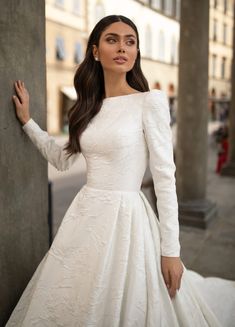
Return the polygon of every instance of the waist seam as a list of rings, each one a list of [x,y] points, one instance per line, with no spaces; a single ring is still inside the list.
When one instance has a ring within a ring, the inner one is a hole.
[[[141,189],[133,190],[127,190],[111,189],[99,188],[91,186],[87,184],[86,185],[85,183],[83,187],[93,190],[102,192],[106,191],[104,192],[119,193],[140,193],[141,191]]]

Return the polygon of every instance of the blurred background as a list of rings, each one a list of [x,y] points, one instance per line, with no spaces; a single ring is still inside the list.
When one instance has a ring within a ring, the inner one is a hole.
[[[179,50],[180,28],[180,0],[122,0],[118,1],[112,0],[46,0],[46,53],[47,75],[47,124],[49,133],[56,134],[67,132],[67,112],[77,97],[73,85],[73,77],[77,67],[83,59],[89,34],[98,20],[107,15],[114,14],[126,15],[136,24],[140,37],[140,47],[142,58],[142,68],[151,88],[163,89],[171,99],[171,105],[175,105],[174,100],[177,99],[178,83]],[[209,52],[208,56],[209,64],[209,77],[208,93],[211,99],[209,106],[211,121],[217,120],[227,109],[226,102],[231,96],[231,85],[230,80],[232,60],[233,10],[233,0],[210,0],[209,33]]]

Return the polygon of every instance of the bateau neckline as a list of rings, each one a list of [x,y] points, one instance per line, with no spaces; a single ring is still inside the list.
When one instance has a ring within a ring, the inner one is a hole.
[[[113,100],[119,99],[122,98],[127,98],[133,96],[142,95],[153,92],[154,91],[161,91],[158,89],[153,89],[148,91],[142,92],[137,92],[124,95],[115,96],[109,97],[103,99],[103,103]]]

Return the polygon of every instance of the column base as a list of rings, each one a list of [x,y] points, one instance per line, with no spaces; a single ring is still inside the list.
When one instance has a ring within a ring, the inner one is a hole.
[[[186,225],[204,229],[206,229],[211,221],[216,217],[217,213],[217,204],[205,199],[202,200],[196,200],[181,202],[179,202],[179,223],[182,225]]]
[[[235,162],[233,161],[228,162],[224,167],[223,165],[223,168],[221,170],[220,174],[223,176],[226,176],[235,177]]]

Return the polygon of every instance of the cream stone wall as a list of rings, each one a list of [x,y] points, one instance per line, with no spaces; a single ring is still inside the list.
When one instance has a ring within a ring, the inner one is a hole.
[[[232,57],[232,43],[233,21],[233,0],[227,0],[227,11],[228,12],[224,13],[224,0],[217,1],[217,6],[215,9],[215,0],[210,0],[210,30],[209,53],[209,90],[215,87],[216,91],[216,95],[220,97],[223,92],[229,96],[231,91],[230,88],[231,69]],[[222,58],[224,57],[226,58],[225,71],[225,76],[223,79],[221,75]],[[214,33],[214,20],[217,20],[217,39],[215,40],[213,39]],[[223,24],[226,24],[227,28],[227,35],[226,40],[224,43],[223,36]],[[217,59],[216,58],[215,73],[213,77],[213,55],[216,55]]]
[[[57,134],[61,132],[62,106],[62,95],[61,88],[64,86],[73,86],[73,78],[79,63],[74,62],[75,46],[76,42],[81,43],[81,59],[83,59],[86,43],[87,32],[86,7],[86,1],[81,1],[66,0],[62,1],[50,0],[46,0],[46,50],[47,72],[47,127],[49,132],[53,134]],[[64,55],[64,60],[58,60],[56,57],[56,41],[57,37],[62,38],[64,43],[63,47]]]

